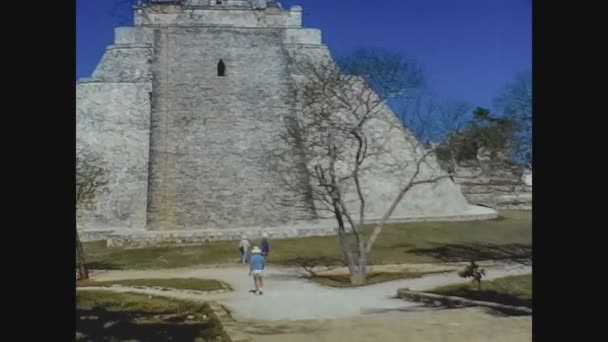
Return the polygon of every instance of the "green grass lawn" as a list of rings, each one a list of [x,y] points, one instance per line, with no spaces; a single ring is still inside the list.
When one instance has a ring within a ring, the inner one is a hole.
[[[77,341],[187,341],[192,342],[202,340],[206,341],[229,342],[230,340],[214,313],[207,304],[190,303],[183,301],[136,294],[122,293],[115,293],[103,291],[79,291],[76,295],[76,329]]]
[[[348,287],[365,286],[394,280],[407,279],[412,279],[421,277],[427,275],[439,273],[444,273],[442,272],[374,272],[367,275],[366,283],[362,285],[352,285],[350,282],[350,275],[346,274],[332,275],[319,275],[310,277],[310,279],[321,284],[333,287]]]
[[[177,289],[195,290],[202,291],[212,291],[224,289],[230,289],[229,285],[223,282],[217,280],[211,279],[181,278],[172,278],[168,279],[134,279],[114,281],[101,281],[83,280],[76,283],[77,287],[90,287],[95,286],[108,287],[114,285],[135,286],[158,287]]]
[[[486,221],[460,222],[432,222],[393,224],[387,225],[378,239],[370,256],[370,264],[420,263],[515,258],[531,258],[532,224],[530,211],[505,211],[498,219]],[[216,264],[229,264],[238,262],[237,241],[212,242],[199,246],[169,247],[159,247],[136,249],[107,248],[104,242],[91,242],[84,245],[90,267],[101,269],[157,269]],[[271,252],[268,264],[289,265],[297,265],[303,261],[323,258],[334,264],[339,264],[341,260],[337,236],[271,240]],[[258,240],[251,243],[257,244]],[[370,230],[374,227],[366,227]]]
[[[496,279],[492,281],[482,281],[482,287],[480,292],[477,288],[477,285],[470,284],[454,285],[447,286],[434,289],[427,292],[451,296],[461,297],[476,300],[489,301],[507,305],[518,306],[532,307],[532,274],[526,275],[505,277]]]

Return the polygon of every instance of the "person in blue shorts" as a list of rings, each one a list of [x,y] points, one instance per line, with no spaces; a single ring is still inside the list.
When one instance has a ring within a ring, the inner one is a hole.
[[[250,268],[249,275],[253,277],[255,286],[255,290],[250,291],[262,295],[263,293],[263,281],[265,265],[265,259],[262,254],[262,250],[258,246],[254,246],[252,250],[252,255],[250,259]]]

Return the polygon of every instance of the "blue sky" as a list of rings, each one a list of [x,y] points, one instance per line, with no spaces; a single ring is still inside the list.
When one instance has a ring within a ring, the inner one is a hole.
[[[304,7],[304,27],[318,28],[322,30],[324,41],[334,54],[343,54],[360,47],[381,48],[411,56],[424,65],[428,81],[445,98],[470,102],[474,106],[491,107],[493,100],[507,83],[520,71],[532,69],[532,7],[531,0],[363,0],[335,1],[321,0],[289,0],[281,2],[285,8],[297,3]],[[114,27],[119,26],[120,19],[112,14],[118,0],[77,0],[76,51],[77,55],[76,78],[89,77],[102,56],[106,46],[112,44]]]

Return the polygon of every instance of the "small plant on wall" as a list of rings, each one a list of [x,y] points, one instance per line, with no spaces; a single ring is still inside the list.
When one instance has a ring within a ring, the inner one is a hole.
[[[475,262],[476,261],[471,261],[469,265],[467,265],[463,271],[459,272],[459,276],[465,278],[472,278],[472,282],[477,284],[478,290],[481,290],[481,281],[483,276],[484,278],[485,274],[485,270],[480,268],[479,267]]]

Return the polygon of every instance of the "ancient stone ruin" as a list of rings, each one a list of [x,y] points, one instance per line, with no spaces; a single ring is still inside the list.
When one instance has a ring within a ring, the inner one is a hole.
[[[302,8],[298,5],[285,10],[278,2],[234,0],[214,0],[152,1],[141,2],[134,10],[134,27],[116,27],[114,44],[109,46],[91,77],[79,80],[77,87],[77,144],[86,144],[106,160],[110,173],[109,192],[102,194],[95,209],[86,213],[79,222],[83,239],[108,238],[108,245],[137,245],[171,243],[194,243],[232,238],[243,232],[254,234],[264,230],[276,237],[334,234],[334,222],[316,211],[314,203],[302,206],[311,199],[291,191],[278,181],[277,173],[290,174],[297,178],[298,163],[278,169],[270,169],[275,154],[268,151],[285,150],[288,146],[276,146],[276,136],[285,129],[285,118],[293,117],[297,105],[288,90],[295,76],[288,64],[288,56],[307,56],[313,59],[331,58],[329,50],[322,42],[320,29],[302,28]],[[420,186],[407,195],[392,216],[392,221],[485,219],[497,216],[494,210],[469,205],[458,186],[448,178],[437,183]],[[367,216],[372,220],[381,217],[404,177],[379,168],[365,178],[368,203]],[[395,140],[391,148],[406,155],[414,138],[403,128],[398,134],[408,139]],[[437,172],[436,161],[430,159],[423,172]]]
[[[481,205],[500,210],[532,210],[532,171],[528,168],[508,163],[500,163],[497,165],[492,165],[482,176],[471,178],[455,178],[455,182],[460,185],[463,193],[467,199],[471,204]],[[459,170],[459,175],[470,176],[480,174],[479,166],[474,163],[467,164],[463,163]]]

